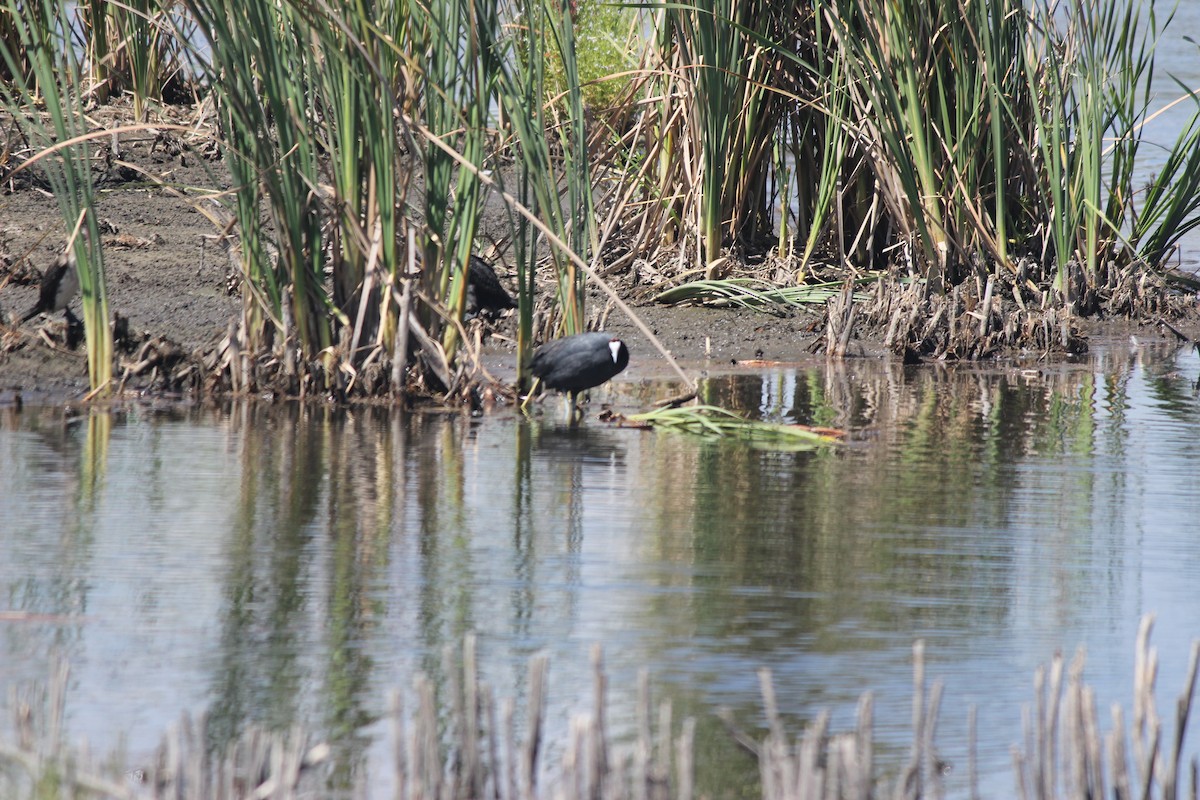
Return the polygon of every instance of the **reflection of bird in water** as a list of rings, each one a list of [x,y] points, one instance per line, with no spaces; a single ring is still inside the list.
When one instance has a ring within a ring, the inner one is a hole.
[[[466,304],[465,311],[468,316],[483,313],[494,315],[504,310],[516,308],[517,304],[504,288],[493,268],[481,258],[472,253],[469,263]]]
[[[51,267],[46,270],[41,279],[38,301],[20,318],[23,323],[42,313],[51,314],[65,310],[68,324],[77,322],[68,306],[80,289],[78,273],[75,267],[74,259],[60,256]]]
[[[546,463],[585,468],[608,467],[624,467],[627,463],[627,453],[623,438],[607,427],[567,426],[542,424],[534,427],[533,450],[536,460]]]
[[[569,396],[573,415],[579,393],[604,383],[625,369],[629,360],[629,352],[622,341],[604,332],[592,332],[556,339],[540,347],[533,355],[530,366],[533,375],[541,380],[542,386],[564,392]]]

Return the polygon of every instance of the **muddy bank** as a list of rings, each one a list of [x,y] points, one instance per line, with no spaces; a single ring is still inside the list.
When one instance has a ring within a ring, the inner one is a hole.
[[[214,347],[238,315],[241,301],[226,253],[216,240],[217,228],[199,209],[208,194],[227,188],[225,168],[202,143],[165,132],[133,135],[123,140],[108,172],[102,176],[98,211],[103,227],[110,310],[129,321],[124,349],[118,356],[117,377],[126,376],[125,390],[137,392],[156,385],[154,369],[144,363],[157,352],[149,342],[176,348],[173,357],[188,359]],[[51,265],[64,244],[63,224],[54,198],[29,180],[6,183],[0,205],[0,403],[65,401],[81,397],[88,391],[84,349],[63,346],[63,316],[38,317],[20,326],[14,323],[37,299],[39,271]],[[722,368],[737,362],[772,361],[797,362],[819,357],[824,337],[823,309],[799,310],[782,317],[743,310],[663,306],[642,302],[634,308],[670,352],[692,370]],[[656,367],[662,358],[620,311],[612,309],[606,327],[626,340],[633,354],[634,375],[670,374]],[[1153,320],[1080,320],[1083,335],[1108,339],[1134,334],[1144,339],[1171,337]],[[511,379],[513,318],[510,312],[486,338],[488,371],[501,381]],[[878,330],[851,339],[849,356],[892,358]],[[1194,312],[1173,324],[1192,338],[1200,337],[1200,320]],[[593,299],[593,312],[603,306],[603,299]],[[511,276],[501,274],[511,288]]]

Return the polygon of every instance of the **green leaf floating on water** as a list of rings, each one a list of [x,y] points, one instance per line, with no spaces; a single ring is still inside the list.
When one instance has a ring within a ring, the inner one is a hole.
[[[762,449],[805,450],[836,444],[845,434],[843,430],[766,422],[748,419],[728,410],[715,406],[701,405],[660,409],[617,419],[621,424],[680,432],[715,440],[719,439],[738,440]]]

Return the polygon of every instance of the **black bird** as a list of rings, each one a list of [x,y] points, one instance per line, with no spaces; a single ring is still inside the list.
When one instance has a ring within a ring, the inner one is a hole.
[[[472,254],[469,261],[466,306],[465,311],[469,316],[485,312],[494,314],[507,309],[516,308],[517,304],[504,288],[492,267],[480,257]]]
[[[565,337],[548,342],[535,352],[531,361],[531,372],[545,387],[569,394],[573,414],[577,397],[579,393],[604,383],[625,369],[629,360],[629,352],[622,341],[604,332],[592,332]]]
[[[68,323],[74,322],[74,317],[68,306],[79,290],[79,279],[73,258],[70,259],[60,256],[50,268],[43,274],[40,285],[38,301],[19,320],[24,323],[41,313],[53,314],[61,310],[65,310]]]

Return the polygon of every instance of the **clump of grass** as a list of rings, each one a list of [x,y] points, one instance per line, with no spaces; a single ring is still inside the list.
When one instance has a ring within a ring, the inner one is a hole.
[[[249,355],[272,352],[302,392],[312,377],[298,367],[294,353],[299,352],[302,365],[321,358],[326,368],[315,388],[325,388],[332,379],[333,311],[324,276],[322,218],[318,156],[320,141],[313,127],[317,62],[307,22],[293,5],[254,0],[188,0],[187,7],[212,45],[206,80],[216,95],[227,166],[233,178],[243,284],[242,338]]]
[[[185,43],[190,35],[189,25],[179,14],[176,4],[157,0],[127,0],[123,3],[91,2],[86,4],[87,25],[83,27],[95,83],[93,90],[97,99],[119,96],[126,89],[132,96],[134,118],[141,123],[147,120],[151,103],[162,102],[164,89],[171,82],[181,83],[185,71],[184,62]]]

